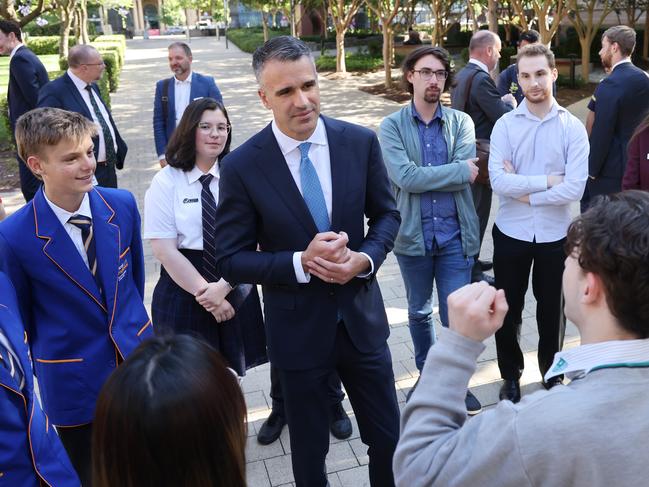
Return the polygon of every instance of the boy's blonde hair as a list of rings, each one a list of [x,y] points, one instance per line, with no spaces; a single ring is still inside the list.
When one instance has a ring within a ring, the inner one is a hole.
[[[47,147],[55,146],[63,140],[81,141],[86,136],[93,137],[97,135],[97,129],[96,124],[78,113],[66,111],[61,109],[48,107],[34,109],[22,115],[16,123],[15,135],[17,148],[19,156],[25,161],[31,156],[43,157]]]

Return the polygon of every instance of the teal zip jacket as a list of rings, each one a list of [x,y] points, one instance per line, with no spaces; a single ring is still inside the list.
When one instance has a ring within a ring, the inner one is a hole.
[[[384,160],[388,174],[393,184],[398,209],[401,215],[402,221],[394,248],[394,253],[413,256],[425,256],[425,247],[421,221],[420,194],[431,190],[452,192],[455,200],[460,228],[463,251],[466,256],[476,256],[479,252],[479,223],[475,210],[469,181],[470,172],[465,160],[476,157],[474,123],[466,113],[442,106],[443,131],[448,151],[448,162],[440,166],[422,167],[422,154],[416,120],[413,116],[411,103],[400,110],[385,118],[380,125],[379,136]]]

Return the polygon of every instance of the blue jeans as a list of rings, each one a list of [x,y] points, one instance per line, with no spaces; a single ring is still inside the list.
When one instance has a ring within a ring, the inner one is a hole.
[[[448,327],[448,316],[447,299],[449,294],[470,282],[474,257],[468,257],[463,254],[460,238],[458,237],[439,249],[435,242],[432,251],[423,256],[411,256],[396,254],[407,294],[409,327],[414,346],[416,367],[421,372],[429,349],[435,343],[435,336],[432,317],[432,306],[433,280],[436,281],[441,322],[444,327]]]

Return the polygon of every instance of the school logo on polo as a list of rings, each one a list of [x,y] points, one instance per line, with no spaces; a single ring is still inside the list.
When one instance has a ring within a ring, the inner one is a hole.
[[[183,200],[183,204],[194,203],[196,203],[200,200],[197,198],[184,198]]]

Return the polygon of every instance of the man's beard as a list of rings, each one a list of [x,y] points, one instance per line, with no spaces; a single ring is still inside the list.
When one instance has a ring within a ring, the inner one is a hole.
[[[611,70],[612,66],[612,57],[609,51],[606,51],[604,55],[605,56],[600,56],[603,68]]]
[[[441,90],[429,90],[427,89],[424,95],[424,101],[427,103],[436,103],[439,101],[441,94]]]
[[[528,97],[528,95],[524,94],[526,101],[527,99],[527,103],[535,104],[539,104],[545,102],[551,95],[551,90],[547,91],[543,91],[542,93],[535,93],[534,98]]]

